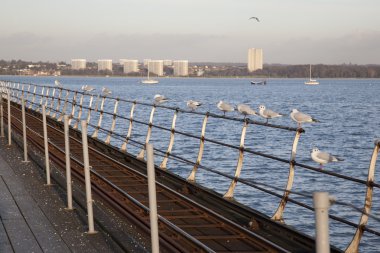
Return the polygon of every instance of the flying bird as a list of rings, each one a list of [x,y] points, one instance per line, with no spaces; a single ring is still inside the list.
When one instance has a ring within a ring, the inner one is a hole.
[[[112,92],[109,88],[105,87],[103,87],[102,90],[102,94],[103,96],[107,96],[111,94],[112,94]]]
[[[249,20],[252,19],[254,19],[258,21],[256,22],[260,22],[260,21],[258,17],[250,17]]]
[[[188,101],[187,102],[187,107],[188,107],[193,111],[198,108],[198,107],[202,105],[202,103],[198,102],[199,101],[190,100]]]
[[[259,112],[260,116],[266,119],[266,123],[268,123],[268,120],[274,118],[283,116],[283,115],[277,112],[271,111],[273,110],[265,109],[267,108],[263,105],[260,105],[259,108]]]
[[[245,118],[249,115],[255,115],[257,116],[256,110],[255,112],[250,106],[243,104],[239,104],[238,106],[237,104],[237,109],[240,113],[244,115],[244,119]]]
[[[298,127],[301,127],[301,123],[305,123],[307,122],[311,123],[315,122],[319,122],[319,121],[307,114],[301,112],[296,109],[293,109],[290,115],[291,119],[297,122]]]
[[[310,152],[312,160],[320,164],[320,168],[322,169],[324,164],[326,164],[330,162],[337,162],[345,160],[336,156],[329,154],[330,153],[320,151],[318,148],[314,147]]]
[[[154,100],[155,104],[160,104],[168,101],[168,97],[167,99],[165,96],[158,94],[157,93],[154,97]]]
[[[217,105],[217,106],[220,110],[224,112],[224,117],[225,115],[226,112],[230,112],[234,111],[234,107],[231,105],[223,101],[219,101]]]
[[[90,92],[94,90],[95,90],[95,88],[91,86],[87,85],[84,85],[80,88],[85,92]]]

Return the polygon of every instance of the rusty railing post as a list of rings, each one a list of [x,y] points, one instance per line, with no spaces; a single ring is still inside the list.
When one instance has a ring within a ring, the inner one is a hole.
[[[175,127],[178,111],[178,109],[176,109],[172,120],[171,131],[169,144],[166,152],[162,162],[161,163],[159,167],[164,170],[168,169],[167,168],[167,165],[168,159],[171,153],[172,148],[174,144],[175,131]]]
[[[243,165],[244,153],[244,143],[245,141],[246,131],[248,124],[248,120],[245,120],[244,123],[242,130],[240,144],[239,151],[239,155],[234,178],[231,183],[228,190],[224,195],[223,197],[228,199],[232,199],[237,182],[237,181],[240,176],[241,170]]]
[[[82,112],[83,106],[84,93],[82,94],[81,95],[80,101],[79,103],[79,107],[78,116],[76,121],[73,127],[75,129],[77,129],[80,121],[81,121]]]
[[[375,178],[375,173],[376,163],[380,147],[380,139],[375,141],[375,145],[371,159],[368,171],[367,184],[367,189],[364,204],[363,212],[360,219],[358,227],[352,240],[349,245],[345,251],[347,253],[354,253],[359,251],[359,246],[362,236],[364,232],[364,229],[367,224],[368,220],[368,215],[371,211],[373,195],[373,187],[372,183],[374,182]]]
[[[62,109],[61,114],[57,120],[60,121],[64,120],[63,119],[63,117],[66,113],[68,103],[69,93],[70,93],[69,90],[66,90],[66,92],[65,101]],[[57,110],[58,112],[58,109]]]
[[[97,126],[94,131],[92,135],[92,138],[98,138],[98,134],[99,130],[101,127],[102,120],[103,116],[104,105],[106,97],[103,97],[101,103],[100,109],[100,113]],[[96,111],[98,110],[98,106],[97,104],[95,109]],[[97,103],[98,105],[98,102]]]
[[[119,98],[116,98],[114,107],[113,116],[111,127],[107,136],[105,140],[106,145],[107,144],[110,144],[112,134],[113,134],[116,124],[117,112],[119,100]]]
[[[132,105],[130,113],[129,126],[127,135],[123,144],[122,145],[120,150],[123,152],[126,152],[127,150],[127,144],[130,138],[132,132],[133,120],[134,110],[137,102],[135,100]]]
[[[193,168],[190,174],[187,179],[187,181],[191,182],[195,182],[195,177],[203,155],[205,139],[205,135],[206,127],[209,115],[209,113],[207,112],[204,118],[202,126],[200,142],[199,150],[197,159],[196,163]]]
[[[294,177],[294,163],[296,155],[298,143],[301,135],[304,131],[302,128],[298,128],[293,142],[290,161],[289,172],[287,184],[282,198],[277,209],[275,213],[272,217],[271,219],[277,221],[283,222],[283,214],[285,207],[287,203],[287,200],[293,185]]]
[[[74,94],[72,101],[72,107],[69,119],[69,125],[71,125],[71,121],[73,120],[75,112],[76,105],[76,101],[78,93],[79,92],[75,91]]]
[[[148,144],[150,139],[153,123],[154,114],[156,107],[156,105],[153,105],[150,116],[148,128],[146,138],[144,147],[142,148],[140,152],[137,156],[137,159],[142,160],[144,160],[144,156],[146,147],[146,144]]]

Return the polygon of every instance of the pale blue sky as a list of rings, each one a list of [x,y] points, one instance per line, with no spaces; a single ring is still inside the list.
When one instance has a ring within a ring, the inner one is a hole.
[[[187,59],[191,61],[240,62],[247,62],[247,49],[251,47],[263,48],[265,63],[303,64],[310,63],[338,64],[345,63],[368,64],[372,63],[380,64],[380,0],[374,0],[195,0],[189,1],[177,0],[1,0],[0,33],[0,59],[48,60],[53,61],[61,60],[68,61],[72,58],[85,58],[92,61],[102,58],[109,58],[115,60],[122,58],[145,59]],[[258,16],[262,22],[247,19],[252,16]]]

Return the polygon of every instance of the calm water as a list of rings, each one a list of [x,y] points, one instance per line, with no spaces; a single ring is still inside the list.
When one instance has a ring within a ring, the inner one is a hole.
[[[155,94],[163,94],[172,100],[165,105],[185,108],[185,101],[191,99],[204,103],[199,112],[208,111],[221,114],[216,107],[218,100],[224,100],[232,104],[245,103],[256,109],[262,103],[268,108],[289,115],[291,109],[296,108],[317,118],[322,122],[303,126],[306,131],[301,137],[297,152],[297,162],[318,167],[310,158],[310,150],[314,146],[344,158],[344,162],[326,165],[324,169],[345,175],[366,180],[369,162],[372,153],[374,140],[380,137],[380,79],[350,79],[344,80],[322,79],[319,86],[306,86],[303,79],[270,79],[267,86],[251,86],[248,79],[194,79],[190,78],[178,79],[167,78],[161,79],[159,85],[145,86],[139,84],[140,78],[107,78],[57,77],[66,88],[78,89],[83,84],[94,85],[99,91],[103,85],[110,88],[117,97],[151,103]],[[366,188],[357,184],[300,168],[296,168],[293,190],[305,193],[317,191],[327,191],[338,199],[362,208]],[[255,150],[289,159],[294,133],[252,125],[248,127],[245,145]],[[252,155],[246,154],[241,177],[284,189],[288,174],[288,165]],[[213,144],[207,143],[201,164],[233,176],[238,154],[235,150],[227,149]],[[270,216],[274,213],[278,205],[278,199],[260,191],[238,184],[235,194],[237,200]],[[209,118],[205,137],[238,146],[242,127],[241,122],[232,122]],[[285,222],[310,235],[314,236],[314,218],[313,213],[289,203],[284,214]],[[344,249],[350,242],[355,229],[330,220],[331,240],[332,244]],[[179,113],[175,129],[199,136],[203,117],[198,115]],[[195,162],[198,154],[199,140],[191,140],[176,136],[173,152]],[[214,175],[207,171],[199,170],[197,182],[223,194],[227,190],[230,181]],[[365,232],[360,248],[361,252],[377,252],[380,247],[380,238]],[[360,214],[347,207],[335,205],[329,210],[332,214],[343,217],[356,224],[359,220]],[[55,77],[13,77],[5,76],[0,79],[41,84],[53,85]],[[151,141],[156,147],[165,151],[171,134],[155,129],[152,134]],[[158,108],[153,123],[170,129],[173,112]],[[184,177],[190,173],[192,166],[170,160],[168,166],[169,170]],[[151,107],[136,106],[135,119],[148,122]],[[132,138],[144,143],[146,132],[146,126],[136,125],[133,130]],[[373,214],[380,218],[380,192],[375,188]],[[296,127],[288,115],[271,121],[271,123]],[[129,125],[125,122],[117,122],[117,131],[126,134]],[[293,195],[290,197],[312,206],[312,199]],[[380,232],[380,223],[370,218],[369,227]],[[119,113],[129,117],[130,105],[119,108]],[[137,154],[140,148],[130,145],[129,152]],[[379,182],[380,174],[378,164],[375,179]],[[106,104],[106,110],[113,111],[113,104]],[[105,116],[104,123],[110,125],[110,117]],[[120,141],[115,139],[111,141],[115,145],[121,145]],[[241,117],[234,111],[230,116]],[[156,156],[156,163],[162,159]],[[96,123],[96,116],[91,121]]]

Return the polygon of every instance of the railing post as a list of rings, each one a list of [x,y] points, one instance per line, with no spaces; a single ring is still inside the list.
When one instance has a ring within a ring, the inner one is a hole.
[[[25,107],[25,101],[23,97],[21,101],[22,113],[22,120],[23,138],[23,142],[24,154],[24,158],[23,162],[29,162],[28,159],[27,146],[27,142],[26,125]]]
[[[137,159],[142,160],[144,160],[144,157],[146,146],[147,143],[148,145],[150,138],[153,125],[153,120],[154,114],[156,107],[156,105],[153,105],[150,116],[149,122],[148,129],[145,142],[145,145],[137,156]]]
[[[273,220],[283,222],[283,214],[285,207],[287,203],[287,200],[293,185],[294,177],[294,162],[295,160],[298,143],[301,135],[304,131],[302,128],[298,128],[293,142],[290,161],[289,172],[287,184],[283,196],[275,213],[272,217]]]
[[[175,128],[176,121],[178,112],[178,110],[176,110],[173,117],[171,129],[170,141],[169,142],[168,148],[167,150],[164,158],[160,165],[160,168],[164,170],[168,167],[167,166],[168,159],[171,153],[172,148],[174,144]]]
[[[88,217],[88,221],[89,229],[88,234],[94,234],[98,232],[94,230],[93,205],[92,204],[91,181],[90,169],[89,160],[88,146],[87,135],[87,124],[86,120],[82,120],[81,122],[82,136],[83,153],[84,171],[85,180],[86,196],[87,207]]]
[[[33,92],[33,96],[32,101],[29,106],[29,109],[33,109],[32,108],[35,102],[36,96],[36,94],[37,86],[34,86]]]
[[[87,124],[91,123],[90,122],[91,116],[92,107],[93,99],[93,95],[91,95],[89,103],[89,107],[87,117]]]
[[[0,137],[4,138],[2,137],[6,136],[4,134],[4,118],[3,120],[4,115],[4,111],[3,102],[4,102],[3,97],[3,92],[1,92],[0,95],[0,123],[1,127],[0,132]]]
[[[72,102],[72,109],[70,115],[69,121],[69,125],[70,125],[72,120],[73,120],[75,112],[76,102],[76,100],[78,92],[76,91],[75,90]]]
[[[8,89],[7,103],[8,119],[8,145],[10,146],[12,144],[11,135],[11,107],[10,109],[11,104],[10,101],[11,97],[10,92]]]
[[[72,197],[72,189],[71,170],[70,150],[69,137],[69,119],[68,115],[64,115],[64,128],[65,148],[65,157],[66,173],[67,193],[67,206],[66,210],[73,210]]]
[[[101,102],[100,113],[97,126],[94,131],[92,135],[92,138],[98,138],[98,132],[101,127],[102,120],[103,116],[104,102],[105,104],[105,97],[103,97]],[[98,101],[95,109],[96,112],[98,109]]]
[[[49,186],[51,185],[50,170],[49,154],[48,143],[47,129],[46,114],[46,106],[44,105],[42,105],[43,126],[44,145],[45,155],[45,161],[46,173],[47,181],[46,185]]]
[[[328,211],[330,206],[329,199],[329,194],[326,192],[315,192],[313,195],[314,209],[315,215],[316,233],[316,253],[330,253],[329,236],[329,218]]]
[[[77,120],[74,125],[73,128],[76,129],[78,128],[79,123],[81,120],[82,110],[83,106],[82,103],[83,105],[84,94],[82,94],[80,100],[79,104],[79,108]]]
[[[246,131],[248,125],[248,121],[246,120],[245,120],[242,131],[241,136],[239,152],[239,155],[234,178],[232,181],[228,190],[224,195],[223,197],[228,199],[232,199],[237,182],[237,181],[240,176],[241,170],[243,165],[244,153],[244,146]]]
[[[114,131],[116,125],[117,111],[119,100],[119,99],[118,97],[115,101],[114,109],[113,113],[113,117],[111,127],[109,133],[106,138],[105,141],[106,144],[109,144],[111,140],[111,137]]]
[[[345,251],[347,253],[354,253],[359,251],[359,246],[362,236],[364,232],[364,229],[367,224],[368,220],[368,214],[370,213],[373,201],[373,186],[372,184],[375,180],[375,173],[376,163],[378,155],[380,148],[380,139],[375,141],[375,146],[372,155],[368,171],[367,184],[367,188],[366,195],[364,203],[363,213],[361,216],[358,227],[353,238],[351,242]]]
[[[127,135],[124,142],[121,147],[121,151],[126,152],[127,150],[127,144],[130,138],[132,132],[133,120],[134,110],[137,102],[135,100],[132,105],[130,113],[129,126]]]
[[[146,144],[147,158],[147,170],[148,182],[149,202],[150,218],[151,236],[152,252],[154,253],[158,253],[159,251],[159,247],[158,224],[157,207],[156,192],[155,172],[154,161],[154,155],[153,148],[152,144],[147,143],[149,144]]]
[[[65,115],[67,108],[68,102],[69,92],[67,89],[66,93],[65,100],[61,113],[61,114],[58,118],[57,120],[60,121],[64,120],[63,119],[64,114]],[[58,109],[57,110],[58,112]]]
[[[202,128],[201,136],[200,141],[200,145],[197,159],[196,163],[193,168],[191,173],[190,174],[187,179],[187,181],[191,182],[195,182],[195,176],[200,163],[203,155],[205,139],[205,132],[209,113],[206,113],[206,114],[203,121]]]

